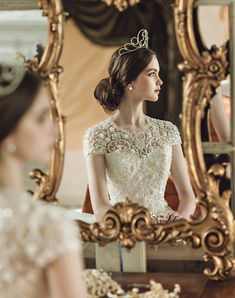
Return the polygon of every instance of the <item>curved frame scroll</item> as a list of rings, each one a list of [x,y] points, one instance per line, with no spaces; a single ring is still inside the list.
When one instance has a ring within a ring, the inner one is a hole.
[[[152,220],[150,211],[146,208],[138,204],[133,202],[126,197],[123,202],[115,204],[112,208],[108,210],[103,219],[102,223],[89,224],[79,220],[77,221],[81,231],[81,237],[84,242],[97,242],[101,245],[104,245],[110,242],[118,241],[122,247],[124,247],[128,250],[134,247],[137,241],[144,241],[148,244],[155,245],[166,242],[175,243],[177,239],[186,240],[191,239],[191,243],[194,249],[200,247],[200,240],[197,235],[193,235],[190,225],[184,220],[180,220],[175,222],[162,225],[156,225]]]
[[[37,0],[38,7],[42,10],[42,15],[48,18],[48,42],[40,58],[38,54],[31,60],[27,61],[29,68],[33,71],[39,73],[42,78],[44,78],[49,88],[51,95],[51,115],[54,122],[58,128],[58,137],[55,149],[49,163],[47,173],[45,173],[38,169],[34,169],[30,174],[31,178],[36,180],[36,186],[34,193],[37,198],[50,202],[57,202],[55,195],[59,187],[63,170],[65,145],[64,141],[65,137],[64,132],[64,117],[62,113],[62,109],[60,104],[58,90],[59,76],[62,71],[62,67],[57,64],[61,55],[63,43],[63,30],[64,16],[66,15],[63,10],[62,4],[60,0]]]
[[[179,65],[179,69],[184,73],[184,86],[183,101],[182,124],[184,139],[184,149],[192,179],[192,182],[197,193],[198,204],[201,208],[201,215],[196,219],[190,219],[189,223],[193,234],[197,234],[200,238],[202,247],[204,251],[204,257],[205,261],[212,260],[214,268],[205,270],[204,273],[209,277],[216,280],[227,278],[232,272],[234,260],[232,254],[232,250],[234,238],[234,222],[232,213],[229,206],[231,191],[225,191],[220,195],[219,188],[220,182],[225,178],[225,168],[220,164],[213,164],[207,171],[203,154],[201,135],[201,122],[204,116],[206,109],[210,106],[210,102],[215,93],[216,88],[220,85],[221,80],[225,79],[228,73],[227,49],[225,44],[220,47],[213,46],[210,50],[206,48],[196,33],[198,29],[195,25],[194,18],[197,8],[197,1],[189,0],[176,0],[174,7],[175,26],[178,45],[184,60],[184,62]]]

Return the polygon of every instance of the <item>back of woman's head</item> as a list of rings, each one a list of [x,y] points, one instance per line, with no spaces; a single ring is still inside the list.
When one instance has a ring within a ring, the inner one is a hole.
[[[22,74],[17,73],[13,74],[12,73],[11,65],[7,69],[6,65],[0,64],[0,143],[14,130],[21,119],[29,109],[32,105],[41,86],[42,82],[38,74],[26,72]],[[16,79],[15,79],[14,75],[19,77],[20,76],[22,77],[18,80],[18,84],[14,87]]]
[[[138,77],[138,76],[147,66],[151,61],[155,53],[151,50],[144,47],[137,50],[120,55],[119,51],[121,48],[117,49],[113,54],[111,58],[108,71],[110,76],[101,80],[96,87],[94,93],[95,97],[103,107],[105,111],[114,111],[119,108],[121,103],[121,99],[124,93],[124,88]]]

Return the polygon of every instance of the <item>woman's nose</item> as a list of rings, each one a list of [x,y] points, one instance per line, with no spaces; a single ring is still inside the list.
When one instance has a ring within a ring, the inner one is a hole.
[[[156,84],[161,86],[163,83],[163,82],[160,78],[159,76],[156,81]]]

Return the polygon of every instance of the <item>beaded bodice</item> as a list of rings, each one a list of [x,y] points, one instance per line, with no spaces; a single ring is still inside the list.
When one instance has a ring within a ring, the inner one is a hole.
[[[111,117],[88,129],[84,138],[84,153],[86,156],[91,153],[105,155],[106,165],[106,174],[110,199],[113,204],[121,201],[127,196],[131,199],[147,207],[152,213],[159,214],[167,212],[169,208],[164,198],[164,194],[167,181],[170,174],[170,170],[172,157],[172,145],[181,143],[180,135],[178,129],[170,122],[147,117],[147,123],[143,129],[134,132],[128,131],[117,126]]]
[[[27,297],[34,298],[49,298],[49,290],[46,282],[45,267],[62,253],[72,250],[79,250],[78,233],[76,228],[69,219],[67,212],[57,207],[50,206],[33,200],[28,194],[20,194],[17,192],[9,190],[0,190],[0,228],[1,232],[0,243],[0,248],[1,252],[0,259],[0,296],[6,298],[23,298]]]

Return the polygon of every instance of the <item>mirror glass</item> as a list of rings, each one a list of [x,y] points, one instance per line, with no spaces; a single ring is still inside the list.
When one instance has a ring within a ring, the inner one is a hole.
[[[213,164],[220,163],[224,165],[226,169],[225,177],[222,180],[220,187],[220,193],[226,190],[234,190],[233,181],[231,184],[232,160],[233,162],[232,154],[223,154],[223,152],[229,152],[232,132],[232,99],[231,76],[229,73],[225,80],[221,81],[211,102],[210,108],[207,109],[201,127],[202,128],[201,133],[203,144],[203,149],[207,172]],[[229,5],[201,5],[198,10],[198,22],[202,40],[209,50],[213,45],[219,47],[225,45],[228,52],[227,56],[229,57],[229,51],[231,50],[230,31],[231,22],[229,18]],[[231,198],[230,205],[234,214],[234,203]],[[229,72],[232,72],[232,66],[228,65]]]
[[[229,142],[231,135],[231,90],[230,75],[228,75],[226,79],[222,81],[220,86],[216,91],[216,93],[212,100],[211,105],[210,111],[208,113],[208,117],[207,122],[205,125],[205,129],[202,133],[203,141],[210,142]],[[228,5],[203,5],[198,7],[198,18],[199,28],[202,40],[206,47],[210,50],[213,45],[219,47],[224,44],[227,44],[227,50],[229,47],[229,42],[230,37],[229,26],[229,14]]]
[[[17,2],[14,7],[10,5],[9,8],[12,10],[5,10],[1,5],[0,10],[0,61],[6,62],[8,61],[10,62],[14,60],[16,53],[20,53],[23,54],[26,60],[32,59],[36,54],[40,59],[43,54],[43,50],[47,44],[48,38],[48,26],[47,17],[42,16],[42,11],[38,9],[30,9],[24,10],[23,7],[18,7],[21,9],[17,11]],[[25,164],[25,173],[24,177],[26,188],[33,191],[35,185],[35,181],[31,180],[29,176],[29,173],[32,169],[39,168],[43,171],[45,171],[48,165],[36,164]]]
[[[83,218],[80,213],[86,194],[87,188],[87,173],[82,141],[87,128],[92,126],[100,122],[109,117],[95,99],[93,93],[97,83],[108,75],[107,70],[111,56],[115,49],[127,42],[136,34],[137,28],[131,28],[128,39],[123,37],[116,45],[111,42],[115,36],[111,36],[110,40],[106,40],[106,44],[97,41],[99,33],[97,28],[97,37],[94,28],[90,28],[95,37],[92,39],[89,35],[89,31],[85,25],[83,27],[78,20],[70,18],[65,24],[64,30],[65,34],[63,51],[60,63],[64,69],[60,79],[61,85],[61,98],[66,121],[65,131],[66,133],[66,141],[65,164],[62,180],[57,197],[61,205],[74,210],[74,218]],[[171,28],[168,33],[161,28],[166,28],[166,22],[159,11],[164,12],[162,8],[156,12],[159,16],[159,20],[162,22],[157,34],[156,30],[149,30],[151,46],[156,48],[158,58],[160,66],[160,76],[164,82],[158,102],[151,104],[147,103],[144,107],[146,114],[154,118],[171,121],[180,129],[180,117],[182,102],[182,86],[181,75],[177,68],[178,63],[182,61],[176,42],[174,30],[173,14],[170,15],[171,24],[167,23]],[[161,244],[157,250],[147,250],[148,260],[148,270],[151,270],[151,262],[156,264],[160,259],[164,262],[168,262],[168,270],[173,262],[169,255],[176,255],[171,250],[179,252],[174,267],[176,271],[178,264],[184,260],[196,262],[201,260],[201,253],[199,249],[197,257],[188,245],[180,244],[173,246],[166,244]],[[95,266],[99,261],[101,254],[106,266],[114,260],[114,248],[110,249],[112,252],[112,257],[107,252],[109,246],[98,249],[96,245],[86,242],[84,250],[87,266]],[[169,179],[166,191],[167,199],[172,208],[177,209],[179,203],[176,189],[171,179]],[[119,267],[123,256],[122,250],[116,248],[118,257]],[[132,259],[132,265],[140,260],[141,256],[136,251],[136,260]],[[70,6],[69,14],[73,16],[73,11]],[[169,4],[169,12],[173,12]],[[80,21],[85,20],[85,15]],[[165,47],[167,42],[170,47]],[[159,269],[159,271],[163,268],[163,264]],[[126,258],[130,258],[130,254]]]

